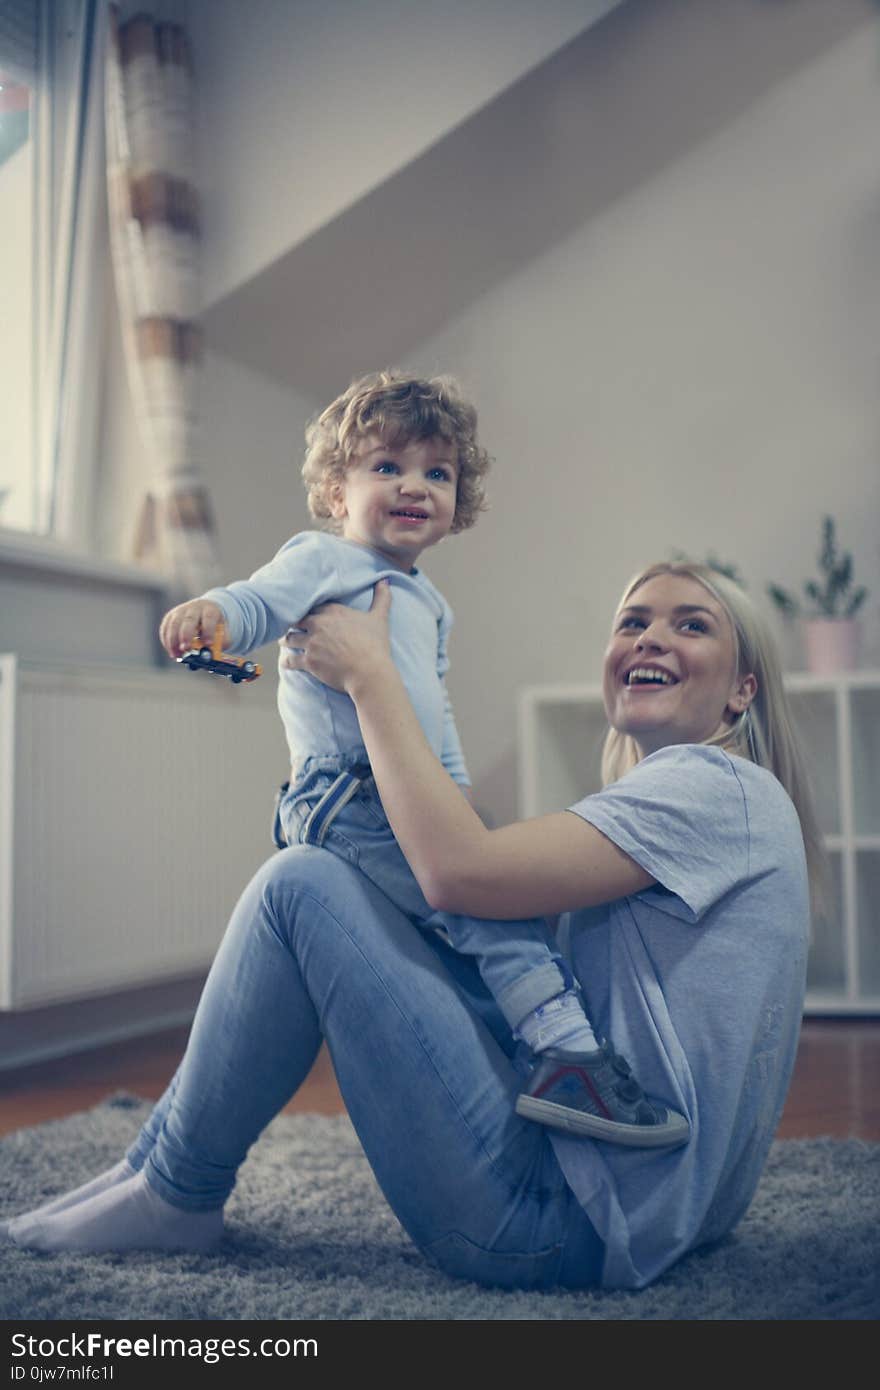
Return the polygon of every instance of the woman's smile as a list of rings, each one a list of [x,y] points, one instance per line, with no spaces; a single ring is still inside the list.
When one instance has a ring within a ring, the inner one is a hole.
[[[668,688],[679,683],[679,678],[666,668],[655,664],[637,664],[624,673],[623,682],[628,691],[635,693],[657,692]]]

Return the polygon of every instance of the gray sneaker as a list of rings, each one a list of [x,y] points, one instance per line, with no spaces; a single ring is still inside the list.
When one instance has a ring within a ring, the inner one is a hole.
[[[686,1143],[690,1135],[690,1127],[685,1117],[656,1100],[645,1095],[626,1060],[615,1052],[610,1043],[603,1041],[597,1050],[590,1052],[570,1052],[560,1049],[550,1049],[539,1054],[527,1086],[518,1097],[515,1109],[518,1114],[533,1121],[574,1134],[632,1147],[650,1148],[673,1147]]]

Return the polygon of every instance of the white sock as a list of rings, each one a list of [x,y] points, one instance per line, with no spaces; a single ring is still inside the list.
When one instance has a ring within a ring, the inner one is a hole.
[[[62,1194],[38,1207],[22,1214],[17,1220],[26,1217],[41,1217],[65,1210],[134,1175],[135,1171],[128,1162],[127,1158],[123,1158],[110,1168],[78,1187]],[[7,1232],[11,1219],[0,1224],[0,1234]]]
[[[599,1045],[584,1011],[579,994],[571,989],[553,997],[527,1015],[517,1026],[516,1033],[535,1054],[552,1047],[559,1047],[568,1051],[589,1052],[597,1050]]]
[[[52,1252],[68,1251],[89,1252],[134,1250],[138,1249],[208,1251],[218,1243],[223,1233],[222,1209],[190,1211],[169,1204],[152,1189],[141,1171],[70,1207],[48,1214],[26,1214],[9,1222],[6,1235],[13,1244],[26,1248]]]

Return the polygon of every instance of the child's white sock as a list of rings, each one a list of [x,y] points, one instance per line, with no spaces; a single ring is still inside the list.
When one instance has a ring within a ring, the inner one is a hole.
[[[535,1054],[552,1047],[559,1047],[568,1051],[589,1052],[597,1050],[599,1045],[584,1011],[579,994],[572,990],[567,990],[553,997],[527,1015],[517,1026],[516,1033]]]
[[[127,1158],[123,1158],[110,1168],[76,1188],[64,1193],[40,1206],[12,1219],[17,1220],[27,1218],[42,1217],[62,1211],[94,1196],[108,1188],[133,1176],[135,1171],[128,1162]],[[0,1234],[5,1233],[11,1223],[11,1219],[0,1224]]]
[[[6,1236],[13,1244],[26,1248],[50,1252],[73,1251],[83,1252],[122,1251],[141,1249],[207,1251],[216,1246],[223,1234],[223,1209],[191,1211],[170,1205],[152,1189],[141,1171],[66,1209],[48,1214],[26,1214],[9,1222]]]

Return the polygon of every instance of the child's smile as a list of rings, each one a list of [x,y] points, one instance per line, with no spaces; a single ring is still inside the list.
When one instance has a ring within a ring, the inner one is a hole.
[[[345,474],[333,495],[333,516],[342,522],[343,537],[382,552],[398,569],[411,570],[422,550],[447,536],[455,514],[458,470],[455,447],[439,436],[388,447],[375,432],[362,439]]]

